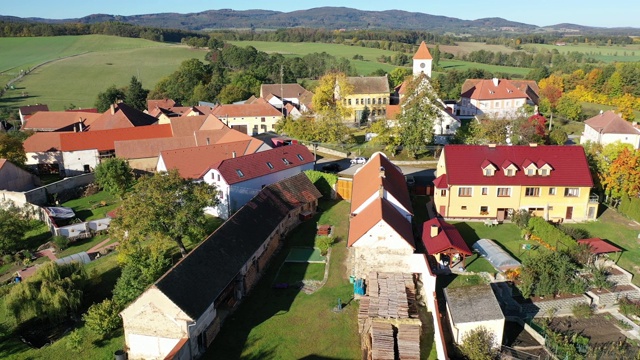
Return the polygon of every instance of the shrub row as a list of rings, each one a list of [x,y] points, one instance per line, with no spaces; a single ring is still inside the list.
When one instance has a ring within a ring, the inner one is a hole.
[[[547,243],[557,246],[558,243],[565,245],[570,249],[576,248],[576,244],[572,237],[564,233],[564,232],[540,217],[532,217],[529,221],[527,230],[541,238]]]
[[[618,208],[619,211],[629,217],[637,221],[640,221],[640,198],[634,197],[636,198],[631,198],[627,196],[622,196],[620,204]]]
[[[306,170],[305,173],[310,180],[321,193],[325,199],[331,199],[333,190],[333,186],[337,183],[337,175],[329,173],[325,173],[320,171],[310,170]]]

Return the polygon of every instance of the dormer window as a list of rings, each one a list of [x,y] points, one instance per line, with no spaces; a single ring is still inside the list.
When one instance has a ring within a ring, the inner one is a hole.
[[[539,171],[541,176],[548,176],[549,172],[547,169],[540,169]]]
[[[484,160],[482,164],[481,163],[481,168],[484,176],[494,176],[497,169],[497,167],[492,163],[488,160]]]
[[[554,169],[547,163],[544,163],[538,170],[538,174],[541,176],[549,176],[551,171]]]
[[[510,177],[515,175],[515,171],[512,169],[505,169],[505,175]]]
[[[517,169],[516,165],[515,165],[511,162],[507,160],[502,164],[503,172],[504,170],[504,175],[508,177],[512,177],[516,175]]]

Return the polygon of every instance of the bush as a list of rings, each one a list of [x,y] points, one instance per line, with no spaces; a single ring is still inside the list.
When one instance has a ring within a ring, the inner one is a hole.
[[[524,209],[519,209],[521,210],[514,211],[512,215],[511,216],[511,220],[518,228],[523,229],[527,228],[531,217],[531,215],[528,211]]]
[[[576,240],[591,238],[590,232],[585,229],[567,226],[565,225],[559,225],[558,229],[559,229],[567,235]]]
[[[589,318],[593,316],[594,310],[592,306],[586,303],[580,303],[578,304],[577,304],[572,307],[572,311],[573,315],[577,318]]]
[[[531,232],[541,238],[547,243],[552,245],[561,244],[565,245],[570,249],[576,248],[577,244],[574,239],[567,235],[562,231],[542,218],[538,217],[531,217],[528,223],[528,227]]]
[[[13,262],[13,256],[8,254],[2,256],[2,260],[3,264],[8,264]]]
[[[83,337],[81,333],[80,333],[78,329],[75,329],[77,330],[73,330],[68,336],[67,339],[68,341],[66,345],[67,349],[75,352],[79,352],[81,349],[83,341]]]
[[[468,359],[473,360],[489,360],[494,359],[496,354],[493,349],[495,334],[483,326],[480,327],[468,332],[463,339],[462,343],[459,347],[460,352]]]
[[[322,195],[326,199],[331,199],[333,191],[333,187],[337,182],[337,175],[313,170],[307,170],[304,172],[310,180]]]
[[[324,257],[328,252],[328,250],[334,242],[334,240],[332,237],[324,236],[317,236],[315,242],[315,246],[319,248],[321,252],[321,253]]]
[[[55,245],[58,249],[59,250],[63,250],[67,248],[70,242],[68,238],[63,236],[54,236],[52,240]]]
[[[631,198],[625,195],[621,196],[621,201],[618,210],[625,215],[637,221],[640,221],[640,198],[637,197]]]
[[[635,315],[636,316],[640,316],[640,304],[637,303],[633,301],[626,297],[625,297],[621,299],[620,299],[618,303],[620,313],[628,317],[629,316]]]
[[[110,299],[106,299],[100,303],[93,304],[83,316],[83,320],[84,320],[88,329],[100,336],[104,337],[112,332],[122,326],[122,321],[118,313],[122,310],[116,302]]]

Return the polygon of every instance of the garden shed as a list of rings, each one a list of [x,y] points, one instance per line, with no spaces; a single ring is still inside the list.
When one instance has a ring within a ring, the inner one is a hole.
[[[481,239],[472,245],[472,248],[491,263],[493,267],[500,271],[504,271],[517,268],[522,265],[508,253],[492,240],[488,239]]]

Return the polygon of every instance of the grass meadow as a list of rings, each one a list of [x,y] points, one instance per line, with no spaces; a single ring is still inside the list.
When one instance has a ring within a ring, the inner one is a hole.
[[[600,46],[593,44],[574,44],[568,43],[564,46],[559,46],[547,44],[527,44],[523,45],[523,49],[528,49],[545,50],[549,51],[556,50],[561,53],[565,54],[569,52],[578,52],[583,53],[599,61],[608,62],[617,62],[640,61],[640,44],[624,45]]]
[[[183,46],[160,43],[146,40],[99,35],[35,38],[0,38],[0,51],[3,55],[0,59],[0,80],[5,82],[17,75],[21,69],[27,69],[48,60],[56,60],[35,70],[18,82],[15,90],[9,90],[0,101],[0,106],[21,106],[38,103],[48,104],[51,110],[61,110],[70,104],[80,107],[93,107],[97,94],[111,85],[122,87],[128,85],[132,75],[137,76],[145,88],[151,89],[162,78],[176,70],[182,61],[193,58],[203,59],[207,50],[194,50]],[[78,55],[63,59],[59,58],[71,55]]]

